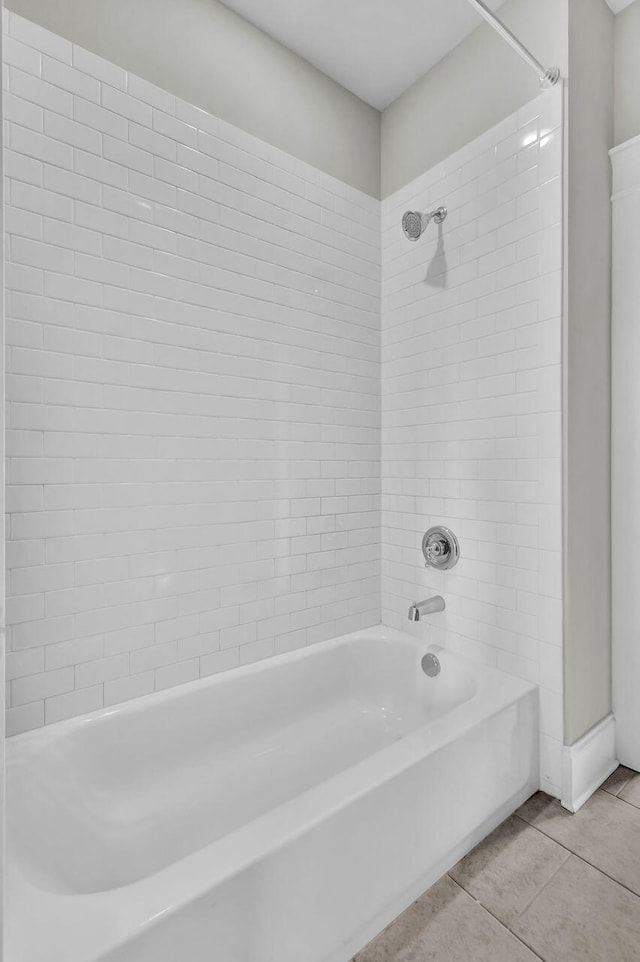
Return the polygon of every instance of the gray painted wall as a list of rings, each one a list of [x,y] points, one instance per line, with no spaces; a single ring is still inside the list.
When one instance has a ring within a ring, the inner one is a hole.
[[[565,743],[572,744],[611,711],[610,412],[611,292],[611,173],[608,151],[613,142],[614,17],[604,0],[569,0],[569,78],[568,95],[567,216],[565,277],[567,308],[565,319],[565,643]]]
[[[375,197],[379,197],[380,113],[215,0],[40,0],[9,0],[7,7],[247,131]]]
[[[640,134],[640,0],[636,1],[615,17],[615,96],[614,119],[614,141],[617,145]]]
[[[404,93],[382,113],[381,184],[384,198],[442,160],[537,96],[540,88],[535,73],[479,18],[480,26],[445,58]],[[545,65],[559,65],[564,76],[567,69],[567,0],[508,0],[499,10],[499,16]]]

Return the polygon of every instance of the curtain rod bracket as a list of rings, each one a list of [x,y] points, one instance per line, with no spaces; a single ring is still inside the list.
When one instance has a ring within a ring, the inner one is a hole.
[[[548,89],[558,84],[561,76],[559,67],[552,67],[546,69],[540,80],[540,85],[541,89]]]

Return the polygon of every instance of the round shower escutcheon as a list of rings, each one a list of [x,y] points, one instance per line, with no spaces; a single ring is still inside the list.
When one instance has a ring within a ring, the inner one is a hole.
[[[422,551],[425,558],[426,567],[432,567],[439,570],[448,570],[456,565],[460,556],[460,549],[457,537],[450,529],[444,526],[436,525],[427,530],[422,540]]]

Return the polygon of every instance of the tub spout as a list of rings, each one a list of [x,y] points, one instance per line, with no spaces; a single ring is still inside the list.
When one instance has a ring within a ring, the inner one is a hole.
[[[413,622],[418,622],[423,615],[429,614],[445,610],[445,600],[441,596],[437,595],[418,603],[413,603],[409,609],[408,614],[408,619]]]

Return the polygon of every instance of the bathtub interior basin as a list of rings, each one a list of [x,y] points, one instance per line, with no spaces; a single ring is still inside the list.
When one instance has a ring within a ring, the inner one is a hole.
[[[210,945],[228,962],[347,962],[376,932],[538,787],[537,691],[533,685],[474,664],[450,651],[437,651],[443,670],[432,678],[420,667],[427,645],[381,626],[9,739],[7,751],[7,958],[30,962],[171,962],[184,953],[193,962],[210,962]]]
[[[420,669],[420,648],[399,638],[393,647],[381,639],[359,638],[318,646],[289,661],[286,670],[277,662],[203,683],[189,684],[162,698],[147,696],[140,705],[128,705],[87,716],[78,724],[57,726],[15,744],[8,794],[8,815],[13,845],[19,846],[28,871],[43,886],[62,891],[84,893],[119,887],[143,878],[200,849],[390,745],[472,697],[476,687],[472,672],[444,672],[430,679]]]

